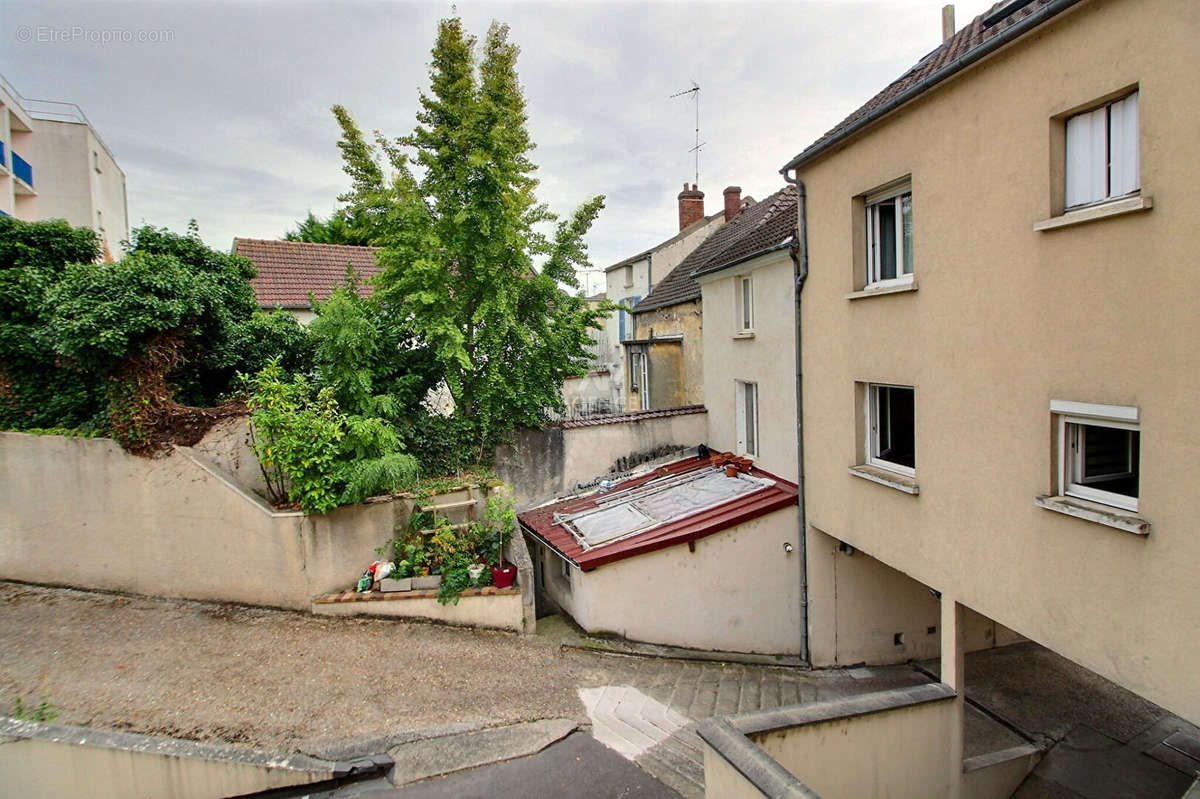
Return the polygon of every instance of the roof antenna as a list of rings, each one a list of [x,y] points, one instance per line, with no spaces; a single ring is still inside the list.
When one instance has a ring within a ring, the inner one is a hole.
[[[694,184],[699,186],[699,158],[701,148],[707,144],[700,141],[700,86],[693,80],[691,89],[681,91],[669,96],[671,98],[688,95],[692,95],[695,103],[695,146],[688,151],[695,153],[695,177]]]

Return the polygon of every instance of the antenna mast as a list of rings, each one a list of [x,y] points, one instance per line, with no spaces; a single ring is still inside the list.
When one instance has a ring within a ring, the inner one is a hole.
[[[695,146],[688,151],[695,153],[695,177],[694,184],[699,186],[699,160],[701,148],[707,143],[700,141],[700,86],[693,80],[691,89],[678,92],[669,96],[671,98],[688,95],[692,95],[695,103]]]

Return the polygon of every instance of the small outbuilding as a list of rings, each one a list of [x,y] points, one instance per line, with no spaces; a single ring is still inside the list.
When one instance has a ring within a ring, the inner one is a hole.
[[[799,654],[801,638],[800,591],[801,567],[798,550],[797,486],[730,454],[685,458],[583,495],[547,504],[518,515],[534,557],[536,582],[542,599],[552,603],[589,633],[613,634],[636,641],[713,651]]]

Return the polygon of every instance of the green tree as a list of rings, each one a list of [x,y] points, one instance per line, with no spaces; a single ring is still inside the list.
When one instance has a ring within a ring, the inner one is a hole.
[[[561,386],[564,378],[585,371],[590,329],[598,329],[609,307],[591,308],[579,294],[576,268],[586,265],[585,234],[603,206],[603,196],[594,197],[561,222],[535,199],[536,180],[524,98],[515,67],[520,48],[508,41],[508,26],[492,23],[478,68],[473,60],[477,41],[465,32],[458,17],[441,21],[432,55],[429,90],[421,94],[416,128],[410,135],[390,142],[377,133],[371,145],[343,107],[333,107],[343,133],[339,146],[353,186],[342,198],[382,232],[371,240],[385,247],[378,260],[385,270],[375,281],[381,301],[431,347],[453,395],[458,417],[470,426],[473,458],[489,461],[493,445],[516,426],[544,424],[548,411],[562,409]]]
[[[88,228],[72,228],[64,221],[26,222],[0,214],[0,428],[17,429],[52,427],[77,427],[91,421],[102,408],[103,388],[99,380],[87,378],[63,366],[46,332],[53,309],[45,298],[71,264],[95,262],[100,252],[96,233]]]
[[[347,208],[336,209],[327,219],[320,219],[310,211],[305,219],[299,222],[296,229],[288,232],[284,236],[284,240],[317,243],[365,246],[370,244],[370,232],[359,218]]]

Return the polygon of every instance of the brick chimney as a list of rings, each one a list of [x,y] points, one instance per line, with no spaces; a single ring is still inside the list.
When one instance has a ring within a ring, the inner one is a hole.
[[[738,186],[730,186],[724,189],[724,216],[726,223],[731,220],[741,211],[741,188]]]
[[[698,190],[696,184],[691,184],[690,189],[688,184],[684,182],[683,189],[678,196],[679,222],[681,230],[700,220],[705,216],[704,205],[704,193]]]

